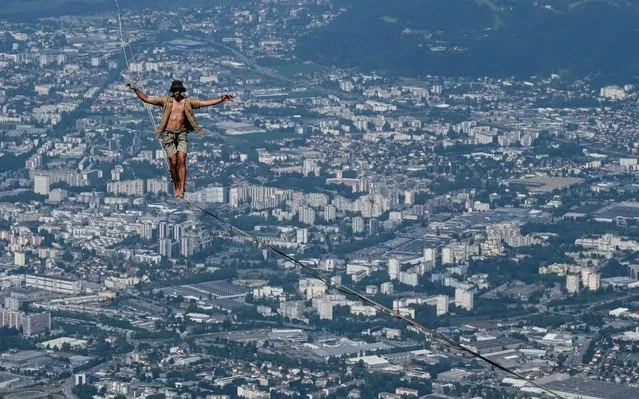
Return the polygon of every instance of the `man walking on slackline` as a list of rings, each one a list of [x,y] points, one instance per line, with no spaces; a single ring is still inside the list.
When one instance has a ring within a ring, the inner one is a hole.
[[[186,168],[186,159],[188,148],[188,133],[195,131],[199,132],[200,137],[204,137],[205,133],[196,120],[193,110],[204,107],[212,106],[223,102],[232,100],[234,96],[226,93],[222,97],[205,100],[199,100],[185,97],[186,88],[181,80],[174,80],[169,90],[170,95],[158,97],[148,96],[131,83],[127,83],[127,87],[131,88],[143,102],[154,105],[162,106],[164,110],[155,135],[160,139],[169,161],[171,177],[173,182],[176,198],[183,198],[185,194]]]

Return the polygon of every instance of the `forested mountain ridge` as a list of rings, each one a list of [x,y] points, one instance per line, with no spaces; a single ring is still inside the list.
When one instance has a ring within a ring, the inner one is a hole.
[[[404,75],[434,74],[451,75],[532,75],[566,70],[579,75],[600,73],[624,77],[639,74],[639,54],[636,50],[639,44],[639,4],[622,0],[544,1],[522,0],[402,0],[396,1],[374,0],[338,0],[335,5],[345,10],[329,24],[299,39],[297,53],[300,58],[328,65],[343,67],[359,67],[369,70],[385,70]]]

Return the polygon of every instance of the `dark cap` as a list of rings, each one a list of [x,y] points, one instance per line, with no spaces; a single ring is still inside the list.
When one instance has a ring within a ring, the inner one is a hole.
[[[180,80],[174,80],[172,83],[169,91],[172,92],[178,91],[183,92],[187,91],[183,84],[184,83]]]

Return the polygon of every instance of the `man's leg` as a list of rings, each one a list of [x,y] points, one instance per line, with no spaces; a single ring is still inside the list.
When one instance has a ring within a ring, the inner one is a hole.
[[[178,197],[180,192],[180,180],[178,170],[178,155],[176,154],[168,158],[170,169],[171,178],[173,182],[174,186],[174,192],[176,197]]]
[[[186,158],[188,150],[188,132],[182,132],[177,136],[176,143],[177,156],[178,160],[179,185],[179,189],[180,197],[184,197],[185,193],[186,175],[187,177],[186,164]]]
[[[174,191],[176,198],[178,195],[180,186],[179,181],[178,164],[177,149],[177,145],[176,138],[174,134],[169,132],[163,132],[161,138],[161,142],[165,152],[169,165],[170,173],[174,186]]]
[[[179,196],[182,197],[185,195],[185,185],[187,173],[186,168],[186,153],[182,152],[177,152],[177,161],[179,177]]]

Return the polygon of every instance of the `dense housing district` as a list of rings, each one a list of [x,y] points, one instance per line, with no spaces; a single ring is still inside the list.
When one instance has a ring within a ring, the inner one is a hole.
[[[637,87],[625,81],[600,86],[596,81],[557,74],[519,79],[428,77],[413,79],[314,65],[295,58],[296,39],[303,31],[323,26],[343,12],[331,0],[245,2],[206,9],[151,10],[124,14],[126,40],[135,54],[124,59],[116,14],[41,19],[31,23],[0,21],[0,393],[6,397],[194,399],[263,398],[494,398],[547,397],[545,392],[447,346],[329,284],[172,196],[172,185],[146,109],[123,84],[133,79],[151,95],[165,95],[171,79],[183,79],[191,97],[206,98],[234,92],[236,101],[197,112],[198,120],[211,134],[202,139],[192,134],[186,199],[286,253],[335,282],[349,286],[393,310],[568,398],[639,398],[639,240]]]

